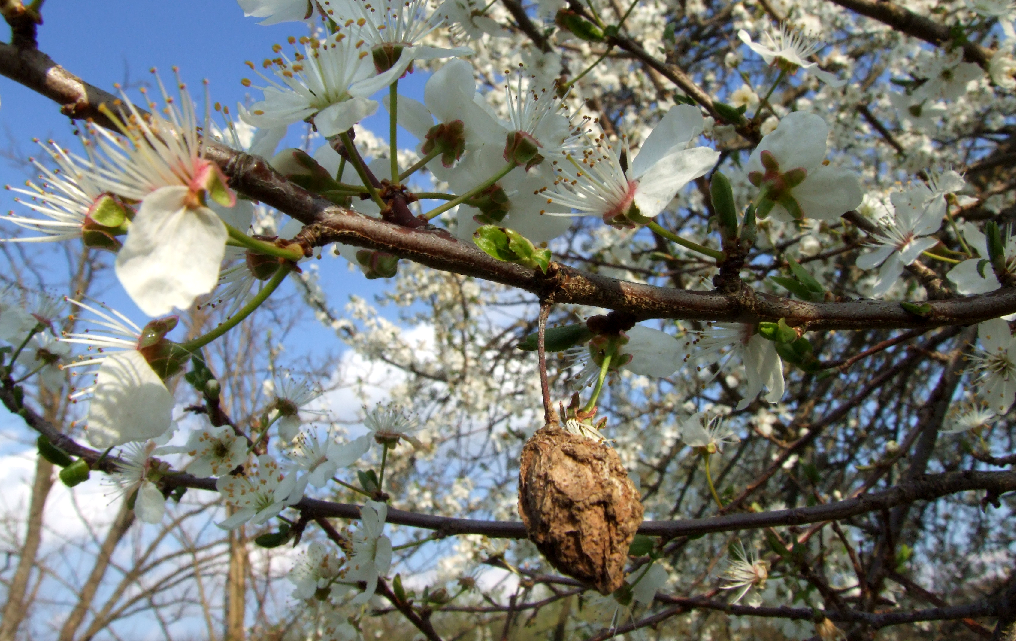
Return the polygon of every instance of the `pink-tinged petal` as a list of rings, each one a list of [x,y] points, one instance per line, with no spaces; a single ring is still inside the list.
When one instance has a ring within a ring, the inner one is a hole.
[[[800,206],[805,217],[819,220],[834,221],[845,213],[858,207],[864,198],[857,175],[847,170],[833,167],[819,166],[809,171],[807,178],[793,190],[793,196]]]
[[[697,147],[691,149],[674,152],[654,164],[639,180],[634,196],[634,201],[643,216],[654,217],[661,212],[674,197],[678,191],[691,181],[706,174],[716,163],[720,155],[717,151],[704,147]]]
[[[348,100],[331,105],[314,116],[314,124],[320,134],[327,138],[346,132],[362,119],[374,114],[377,110],[379,104],[375,101],[360,97],[356,97]]]
[[[793,112],[782,119],[774,131],[763,138],[751,155],[747,167],[747,172],[764,171],[761,161],[761,152],[770,151],[779,163],[781,173],[796,168],[803,168],[810,171],[819,167],[825,157],[828,134],[828,126],[823,118],[817,115],[803,112]]]
[[[132,441],[142,441],[160,436],[170,427],[174,399],[163,382],[138,351],[132,350],[111,355],[103,359],[97,374],[95,387],[88,411],[86,437],[90,444],[97,448],[102,449]]]
[[[155,191],[143,200],[115,262],[115,271],[122,285],[141,310],[150,316],[167,315],[174,307],[187,310],[198,296],[211,292],[216,285],[228,235],[222,220],[208,207],[187,208],[188,190],[184,187],[166,187]]]
[[[632,162],[628,175],[630,179],[638,179],[647,172],[650,168],[679,147],[687,144],[702,133],[705,122],[698,108],[688,105],[679,105],[671,108],[646,139],[637,155]]]
[[[999,289],[1000,285],[990,264],[984,264],[983,269],[984,277],[978,271],[978,265],[983,259],[979,258],[964,261],[948,272],[947,279],[955,284],[957,291],[964,295],[972,295],[985,293]]]

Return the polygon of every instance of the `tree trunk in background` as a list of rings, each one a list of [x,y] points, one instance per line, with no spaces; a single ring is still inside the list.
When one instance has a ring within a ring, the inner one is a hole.
[[[27,590],[41,540],[43,525],[43,513],[45,504],[53,484],[53,464],[38,456],[27,521],[25,541],[21,548],[17,568],[8,590],[7,601],[4,605],[0,619],[0,641],[14,641],[16,633],[27,614],[31,599],[27,597]]]
[[[127,509],[127,502],[126,497],[121,503],[119,511],[113,523],[110,527],[100,549],[94,565],[87,580],[80,590],[78,600],[61,629],[59,641],[73,641],[75,635],[90,607],[97,591],[108,568],[113,552],[134,521],[134,511]]]
[[[244,525],[229,532],[229,545],[230,557],[226,588],[226,612],[224,641],[245,641],[245,608],[247,567],[249,562]]]

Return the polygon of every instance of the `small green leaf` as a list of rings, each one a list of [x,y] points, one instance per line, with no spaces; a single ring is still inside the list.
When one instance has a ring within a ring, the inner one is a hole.
[[[278,532],[273,532],[261,535],[255,538],[255,544],[263,548],[275,548],[283,545],[290,540],[290,524],[282,523]]]
[[[718,115],[725,121],[731,124],[737,125],[742,123],[744,119],[744,114],[747,107],[743,105],[736,108],[721,102],[714,101],[713,105]]]
[[[392,585],[393,591],[395,595],[400,602],[405,603],[406,601],[406,593],[402,583],[401,574],[399,573],[394,577]]]
[[[807,463],[801,466],[802,472],[811,483],[816,485],[820,482],[820,477],[817,466],[812,463]]]
[[[771,281],[789,291],[794,295],[803,300],[812,301],[814,293],[801,283],[795,279],[787,277],[775,276],[770,278]]]
[[[817,280],[794,259],[791,257],[787,257],[788,264],[795,278],[811,291],[820,294],[824,294],[825,290],[821,283]]]
[[[55,465],[62,467],[67,467],[73,463],[73,459],[64,451],[51,443],[46,436],[40,435],[37,440],[37,445],[39,453],[44,459]]]
[[[581,40],[592,42],[601,42],[604,38],[604,34],[601,29],[575,12],[567,9],[560,9],[555,17],[555,23],[561,28],[570,32]]]
[[[533,243],[517,232],[511,229],[503,229],[509,240],[509,249],[518,256],[515,262],[531,268],[538,268],[545,274],[550,264],[551,253],[549,250],[537,248]]]
[[[895,563],[897,568],[899,568],[912,558],[913,553],[913,549],[909,546],[905,544],[901,544],[897,550],[895,556]]]
[[[545,351],[550,352],[560,352],[589,340],[593,335],[584,322],[560,327],[547,328],[545,332]],[[538,347],[538,333],[534,332],[528,335],[518,344],[518,348],[524,351],[536,351]]]
[[[498,260],[509,262],[518,257],[509,248],[509,241],[508,237],[500,227],[493,225],[484,225],[475,231],[473,235],[474,243],[482,250],[489,255]]]
[[[778,343],[789,343],[795,341],[798,337],[796,330],[788,326],[783,318],[776,323],[770,322],[760,322],[758,328],[758,333],[765,338]]]
[[[1006,264],[1004,244],[1001,235],[1000,229],[995,221],[988,221],[985,226],[985,234],[987,247],[990,261],[997,274],[1005,273],[1006,269]]]
[[[90,475],[90,470],[87,462],[83,459],[79,459],[63,469],[58,473],[61,480],[67,487],[73,487],[88,480]]]
[[[980,259],[977,264],[976,267],[978,275],[983,278],[987,277],[985,269],[990,265],[990,261],[986,259]]]
[[[710,184],[711,199],[723,239],[731,240],[737,238],[737,210],[730,182],[721,172],[717,171],[713,175]]]
[[[900,306],[906,311],[912,314],[922,317],[926,317],[930,315],[932,311],[932,306],[928,303],[919,304],[908,302],[900,302]]]
[[[788,550],[778,538],[777,536],[768,530],[763,530],[768,544],[772,551],[783,558],[790,558],[791,554],[790,550]]]
[[[655,546],[655,540],[651,537],[643,535],[636,535],[629,548],[628,552],[629,556],[644,556],[651,553]]]
[[[362,488],[369,493],[374,494],[379,488],[378,476],[374,470],[370,470],[366,471],[358,470],[357,475]]]

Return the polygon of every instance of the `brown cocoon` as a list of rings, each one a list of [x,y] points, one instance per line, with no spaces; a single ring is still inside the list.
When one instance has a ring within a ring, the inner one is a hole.
[[[616,452],[609,446],[564,430],[557,423],[551,423],[536,432],[525,445],[521,457],[519,487],[519,511],[529,537],[552,565],[562,573],[593,585],[605,596],[622,586],[629,547],[642,520],[643,510],[638,491],[628,476]]]

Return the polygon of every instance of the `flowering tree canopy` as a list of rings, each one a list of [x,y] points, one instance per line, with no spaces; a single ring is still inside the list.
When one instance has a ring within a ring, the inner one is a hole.
[[[1009,415],[1016,395],[1016,240],[1016,172],[1016,6],[1005,0],[608,1],[238,0],[248,19],[293,27],[288,47],[243,53],[264,63],[233,61],[249,99],[234,111],[156,73],[153,92],[95,86],[74,74],[74,60],[52,60],[36,41],[48,4],[0,2],[13,38],[0,46],[0,74],[47,97],[75,121],[75,140],[48,142],[2,233],[8,267],[0,297],[0,400],[37,434],[39,452],[71,487],[101,472],[144,528],[183,514],[187,490],[222,500],[214,523],[232,541],[251,532],[252,548],[289,551],[287,605],[259,616],[256,638],[359,639],[398,630],[426,638],[756,638],[1016,638],[1016,429]],[[94,273],[110,273],[111,288],[76,285],[56,297],[34,262],[55,244]],[[402,309],[399,325],[359,297],[337,310],[344,284],[376,279],[377,300]],[[327,349],[291,326],[314,323],[347,348],[341,367],[314,365]],[[133,319],[111,302],[129,299],[144,316]],[[406,92],[410,74],[427,78],[422,91]]]

